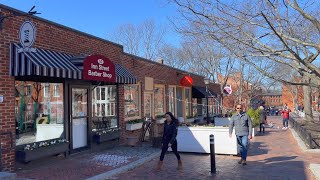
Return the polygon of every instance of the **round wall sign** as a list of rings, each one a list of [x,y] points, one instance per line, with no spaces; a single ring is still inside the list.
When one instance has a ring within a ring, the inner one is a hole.
[[[29,48],[34,44],[36,36],[36,28],[34,24],[30,21],[26,21],[21,25],[19,34],[20,42],[23,47],[27,47]]]

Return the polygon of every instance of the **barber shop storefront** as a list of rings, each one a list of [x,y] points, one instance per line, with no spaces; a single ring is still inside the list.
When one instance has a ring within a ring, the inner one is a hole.
[[[115,64],[107,58],[101,55],[90,55],[86,57],[74,57],[71,55],[50,50],[36,48],[34,52],[26,52],[18,53],[24,47],[17,43],[11,43],[10,73],[15,79],[15,109],[16,131],[16,147],[17,161],[28,162],[46,156],[64,152],[76,152],[94,147],[93,144],[100,144],[105,142],[118,141],[120,137],[119,128],[119,117],[118,88],[119,84],[133,84],[138,83],[136,79],[129,71],[119,64]],[[37,150],[44,151],[39,153]]]

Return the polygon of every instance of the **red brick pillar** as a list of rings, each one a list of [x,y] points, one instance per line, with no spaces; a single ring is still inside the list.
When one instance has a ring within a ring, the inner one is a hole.
[[[1,152],[2,150],[1,159],[1,165],[3,171],[14,171],[15,163],[15,152],[14,150],[15,142],[15,93],[14,78],[9,75],[9,65],[10,61],[9,56],[9,45],[7,44],[4,46],[8,48],[0,48],[1,53],[0,54],[0,93],[3,97],[3,102],[0,102],[0,132]]]
[[[122,84],[118,86],[118,99],[119,105],[118,103],[119,109],[118,115],[119,119],[119,127],[121,128],[120,137],[120,144],[124,144],[126,141],[125,142],[126,136],[126,132],[125,134],[126,128],[126,126],[124,114],[125,113],[124,110],[124,84],[123,86]]]

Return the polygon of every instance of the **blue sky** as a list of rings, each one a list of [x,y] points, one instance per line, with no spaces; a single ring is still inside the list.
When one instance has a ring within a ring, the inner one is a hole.
[[[84,0],[6,0],[0,0],[0,3],[25,12],[28,12],[32,6],[36,6],[35,10],[36,10],[42,14],[36,16],[38,16],[63,25],[106,39],[108,34],[112,33],[120,25],[129,23],[138,24],[147,19],[153,18],[156,24],[170,24],[168,17],[172,17],[176,15],[177,12],[173,6],[166,4],[166,0],[90,0],[92,1]],[[176,45],[179,39],[172,29],[166,38],[169,43]]]

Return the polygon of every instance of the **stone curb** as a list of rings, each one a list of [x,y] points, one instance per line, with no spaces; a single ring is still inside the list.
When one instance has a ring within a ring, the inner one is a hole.
[[[145,163],[146,162],[150,161],[156,157],[159,156],[161,151],[154,153],[148,156],[133,162],[126,165],[112,170],[95,176],[85,179],[88,180],[102,180],[107,179],[118,174],[125,172],[141,165]]]
[[[313,173],[316,179],[319,180],[320,180],[320,164],[310,164],[310,169]]]
[[[295,131],[293,128],[289,128],[293,136],[296,140],[299,146],[303,152],[308,153],[320,153],[320,149],[308,149],[305,144],[299,136]]]
[[[289,128],[293,136],[297,142],[302,151],[306,153],[320,153],[320,149],[308,149],[302,140],[299,136],[295,131],[294,129],[290,128]],[[310,168],[311,171],[317,180],[320,180],[320,164],[310,164],[309,168]]]

